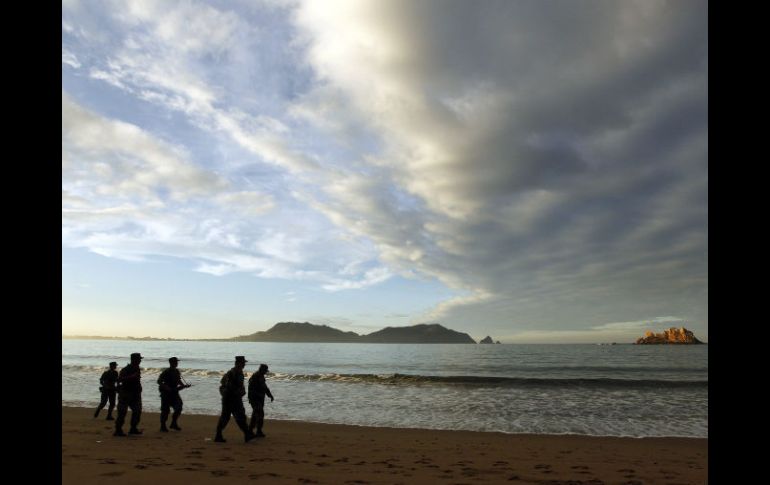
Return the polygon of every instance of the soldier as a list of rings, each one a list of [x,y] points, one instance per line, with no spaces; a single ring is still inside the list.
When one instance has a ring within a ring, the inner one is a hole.
[[[112,413],[115,406],[116,390],[116,382],[118,378],[118,372],[115,370],[117,366],[117,362],[109,362],[109,369],[102,374],[99,381],[100,385],[99,389],[101,393],[101,400],[94,414],[94,418],[97,418],[100,412],[105,406],[109,399],[109,405],[106,420],[114,420]]]
[[[180,390],[190,387],[190,385],[182,382],[180,371],[177,368],[179,360],[176,356],[169,358],[170,367],[163,371],[160,375],[157,381],[159,388],[161,401],[160,428],[160,432],[169,432],[166,423],[170,410],[173,406],[174,411],[170,428],[181,431],[177,423],[178,418],[181,414],[183,406],[183,402],[179,394]]]
[[[118,414],[115,425],[115,429],[114,436],[126,436],[122,429],[129,406],[132,412],[131,421],[130,434],[142,434],[142,431],[137,428],[141,415],[142,408],[141,399],[141,373],[139,365],[141,363],[142,357],[140,353],[132,353],[130,357],[130,363],[121,369],[117,382],[118,404],[117,408]]]
[[[256,437],[247,426],[244,406],[241,398],[246,394],[243,370],[247,361],[244,356],[235,356],[235,366],[222,377],[220,388],[220,393],[222,397],[222,409],[216,430],[215,442],[225,442],[222,432],[229,422],[231,413],[234,416],[237,424],[244,433],[245,443]]]
[[[267,436],[262,431],[264,420],[264,410],[265,394],[274,402],[274,398],[269,389],[266,385],[265,376],[268,371],[268,366],[265,364],[260,364],[258,371],[251,375],[248,384],[248,399],[253,411],[249,427],[252,433],[256,427],[256,437],[263,437]]]

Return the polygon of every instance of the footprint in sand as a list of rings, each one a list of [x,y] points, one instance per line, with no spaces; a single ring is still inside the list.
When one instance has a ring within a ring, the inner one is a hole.
[[[248,478],[252,480],[257,480],[263,477],[271,477],[275,478],[280,477],[280,475],[273,473],[264,473],[260,474],[252,474],[248,475]]]
[[[212,470],[210,473],[215,476],[227,476],[228,474],[229,473],[225,470]]]
[[[570,468],[577,470],[589,470],[589,467],[580,465],[575,465],[577,466],[573,466]]]
[[[304,478],[300,478],[297,480],[301,483],[318,483],[317,481],[310,479]]]
[[[119,471],[115,471],[113,472],[108,472],[100,474],[100,476],[103,476],[116,477],[124,474],[126,472]]]

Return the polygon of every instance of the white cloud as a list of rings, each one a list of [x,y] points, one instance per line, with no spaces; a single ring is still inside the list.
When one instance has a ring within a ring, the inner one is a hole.
[[[377,267],[366,271],[359,280],[341,279],[334,279],[329,283],[322,285],[323,289],[334,292],[335,291],[364,288],[381,283],[392,277],[392,273],[386,267]]]
[[[62,49],[62,63],[70,66],[76,69],[80,68],[82,64],[79,61],[76,56],[72,53],[63,48]]]
[[[657,317],[646,320],[623,322],[617,322],[604,324],[592,327],[591,330],[616,330],[637,329],[641,327],[649,328],[652,325],[682,323],[684,319],[671,316],[666,316],[664,317]]]

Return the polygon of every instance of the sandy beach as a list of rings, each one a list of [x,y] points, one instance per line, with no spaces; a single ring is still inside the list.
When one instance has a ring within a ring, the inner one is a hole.
[[[157,412],[144,412],[139,426],[145,434],[120,438],[112,436],[114,422],[105,420],[105,411],[95,420],[91,409],[62,407],[62,484],[116,484],[263,483],[384,484],[441,483],[452,484],[497,483],[540,484],[706,484],[708,440],[684,438],[627,438],[539,435],[517,435],[498,433],[364,427],[267,420],[265,428],[266,437],[244,443],[242,434],[232,419],[224,433],[227,443],[212,442],[217,416],[184,415],[179,419],[183,431],[159,432],[159,417]]]

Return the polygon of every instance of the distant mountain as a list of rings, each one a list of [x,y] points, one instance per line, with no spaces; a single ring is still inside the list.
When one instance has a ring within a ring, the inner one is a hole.
[[[326,342],[333,343],[356,342],[360,341],[360,336],[354,332],[346,332],[323,325],[316,325],[306,322],[301,323],[295,322],[279,322],[267,331],[261,331],[248,335],[235,337],[231,340],[241,341],[287,342]]]
[[[267,331],[262,331],[247,335],[235,337],[229,340],[237,341],[270,342],[317,342],[340,343],[356,342],[363,343],[476,343],[468,334],[457,332],[446,328],[438,324],[420,324],[408,327],[389,327],[373,333],[361,336],[353,332],[346,332],[323,325],[317,325],[306,322],[280,322]]]
[[[420,324],[408,327],[389,327],[362,337],[360,341],[371,343],[470,343],[475,344],[476,342],[467,334],[454,331],[446,328],[438,324]]]

